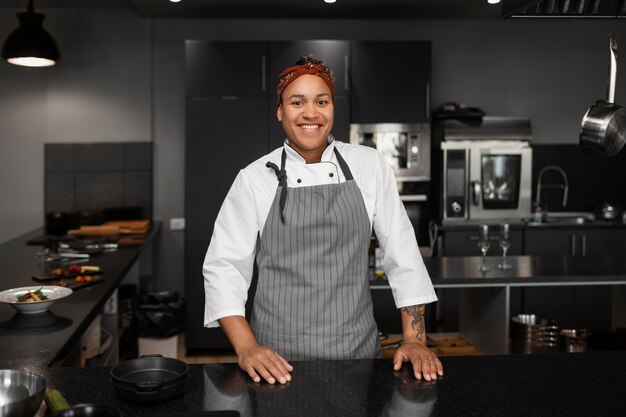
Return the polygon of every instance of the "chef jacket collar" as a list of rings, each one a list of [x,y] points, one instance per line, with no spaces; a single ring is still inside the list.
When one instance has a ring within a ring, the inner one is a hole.
[[[306,160],[294,149],[289,145],[288,139],[285,139],[284,144],[284,148],[287,154],[287,160],[306,164]],[[328,141],[328,146],[323,152],[321,156],[321,162],[326,162],[330,161],[333,154],[333,150],[335,146],[335,139],[333,135],[329,134],[327,139]]]

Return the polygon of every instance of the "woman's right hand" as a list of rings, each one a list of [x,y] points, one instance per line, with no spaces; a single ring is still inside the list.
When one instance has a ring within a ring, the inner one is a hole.
[[[291,380],[290,372],[293,372],[293,367],[281,356],[269,347],[255,344],[238,350],[238,362],[240,367],[257,383],[261,381],[261,377],[269,383],[273,384],[277,381],[281,384],[285,384]]]

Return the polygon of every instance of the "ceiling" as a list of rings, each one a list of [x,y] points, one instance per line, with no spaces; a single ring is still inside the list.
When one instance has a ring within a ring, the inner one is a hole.
[[[159,18],[272,18],[335,19],[469,19],[501,19],[501,4],[491,5],[485,0],[338,0],[333,4],[327,4],[320,0],[182,0],[178,3],[172,3],[168,0],[34,0],[35,9],[64,8],[122,7],[132,9],[141,16]],[[28,0],[0,0],[0,8],[25,9]]]

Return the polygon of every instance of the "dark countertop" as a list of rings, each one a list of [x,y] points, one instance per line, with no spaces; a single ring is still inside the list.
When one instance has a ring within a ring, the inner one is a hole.
[[[622,416],[626,414],[626,399],[623,380],[626,369],[626,352],[591,352],[589,353],[448,357],[442,358],[446,376],[436,382],[415,381],[406,363],[399,372],[393,372],[391,361],[386,359],[366,360],[294,362],[293,380],[286,385],[255,384],[234,364],[191,365],[184,393],[176,399],[150,405],[137,405],[116,399],[113,387],[109,381],[109,368],[48,368],[40,371],[47,377],[49,385],[61,390],[71,404],[82,402],[108,404],[119,409],[125,417],[148,416],[158,413],[171,416],[173,412],[196,412],[206,410],[235,409],[244,417],[259,416],[378,416],[398,417],[413,416],[505,416],[509,417],[574,416]]]
[[[466,257],[458,257],[442,257],[424,258],[424,262],[435,287],[454,286],[460,287],[481,285],[490,286],[514,285],[518,286],[555,285],[596,285],[616,283],[626,283],[626,262],[621,258],[614,256],[512,256],[507,257],[508,262],[513,266],[510,270],[503,270],[496,267],[503,259],[499,256],[486,256],[486,265],[490,267],[490,271],[483,273],[479,270],[482,260],[480,256]],[[386,286],[389,282],[385,279],[370,280],[370,286]]]
[[[595,228],[602,229],[626,229],[626,223],[621,222],[597,220],[593,221],[587,221],[580,223],[554,220],[549,222],[539,223],[529,222],[518,220],[478,220],[451,222],[437,226],[438,232],[455,231],[471,231],[477,233],[479,224],[487,224],[491,226],[496,226],[502,223],[508,223],[512,230],[527,230],[558,229],[591,229]]]
[[[121,247],[116,251],[93,256],[87,264],[100,266],[103,270],[104,281],[75,291],[71,296],[55,302],[51,307],[48,313],[30,316],[19,314],[9,305],[0,304],[0,369],[19,368],[57,366],[67,354],[79,341],[81,336],[138,258],[142,250],[160,230],[160,223],[155,222],[144,245]],[[39,229],[0,245],[0,290],[41,284],[30,277],[41,272],[36,257],[36,253],[43,250],[43,246],[27,246],[26,242],[42,234],[43,230]]]

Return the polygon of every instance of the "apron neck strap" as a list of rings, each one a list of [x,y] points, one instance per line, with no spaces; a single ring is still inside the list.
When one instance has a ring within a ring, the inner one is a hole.
[[[347,164],[339,152],[336,147],[333,149],[341,169],[345,177],[346,181],[353,180],[353,176]]]
[[[274,169],[276,175],[279,182],[279,186],[282,187],[279,204],[282,224],[286,223],[285,222],[284,217],[284,209],[285,207],[288,189],[287,184],[287,175],[285,170],[286,158],[286,151],[283,149],[281,157],[281,165],[280,170],[277,165],[269,161],[266,163],[266,167]]]

